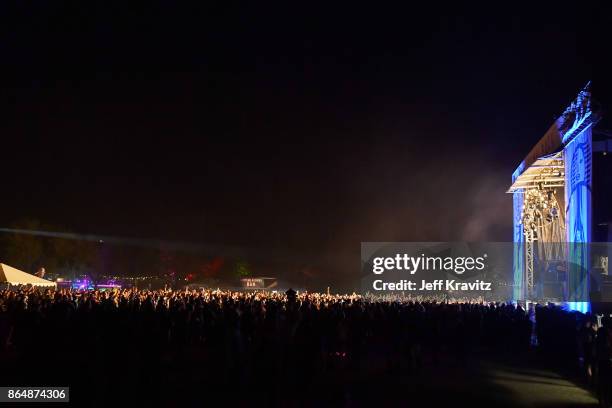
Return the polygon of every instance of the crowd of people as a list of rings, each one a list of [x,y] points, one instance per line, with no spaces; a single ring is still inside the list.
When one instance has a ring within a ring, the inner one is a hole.
[[[585,373],[602,391],[610,385],[611,332],[608,318],[600,325],[588,315],[567,312],[552,305],[533,307],[527,310],[519,305],[496,303],[365,298],[359,295],[334,295],[318,293],[233,292],[217,290],[148,290],[126,289],[106,291],[20,287],[0,290],[0,362],[4,383],[71,385],[75,393],[86,392],[102,400],[124,393],[154,401],[165,401],[202,391],[202,384],[206,384],[206,395],[233,399],[243,395],[254,396],[270,405],[290,396],[313,398],[312,391],[324,382],[340,373],[418,373],[423,366],[452,365],[460,367],[470,364],[471,356],[488,351],[498,355],[519,355],[537,347],[550,355],[581,363]],[[241,392],[227,393],[228,385]]]

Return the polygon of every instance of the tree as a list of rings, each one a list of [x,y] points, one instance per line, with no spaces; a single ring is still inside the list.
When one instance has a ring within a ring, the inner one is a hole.
[[[49,239],[49,250],[50,254],[55,260],[54,264],[58,269],[63,268],[72,278],[85,272],[92,267],[95,261],[96,255],[95,243],[73,239],[55,238]]]
[[[236,276],[240,278],[251,276],[251,269],[249,264],[245,261],[240,260],[236,262],[236,263],[234,271]]]
[[[2,237],[3,248],[2,261],[32,273],[42,266],[49,272],[56,273],[63,269],[73,276],[79,273],[91,268],[95,259],[95,243],[81,240],[37,235],[35,231],[49,231],[67,233],[66,229],[55,226],[45,225],[34,219],[23,219],[13,224],[11,229],[32,231],[32,233],[20,232],[9,233]]]
[[[44,243],[44,239],[39,236],[28,234],[12,232],[3,237],[4,245],[4,261],[28,272],[35,272],[38,267],[42,264],[45,252]],[[40,230],[41,226],[39,221],[32,219],[24,219],[12,225],[12,229],[34,230],[32,231]]]

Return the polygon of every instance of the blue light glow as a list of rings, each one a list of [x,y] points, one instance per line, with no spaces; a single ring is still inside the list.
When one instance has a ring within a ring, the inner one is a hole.
[[[566,301],[579,304],[589,299],[589,271],[590,267],[588,245],[591,239],[591,129],[589,128],[575,137],[565,148],[565,166],[566,226],[568,246],[568,291]]]
[[[512,175],[512,182],[516,181],[516,180],[522,173],[525,169],[525,161],[523,160],[515,170]]]
[[[582,301],[584,302],[568,302],[564,303],[564,309],[568,310],[569,311],[577,311],[582,313],[586,313],[590,312],[591,308],[590,302]]]
[[[524,270],[525,266],[524,261],[524,246],[523,242],[524,238],[523,231],[523,227],[521,223],[521,215],[523,204],[523,192],[515,192],[513,195],[513,240],[514,244],[513,253],[513,298],[515,301],[524,299],[523,290],[523,286]]]

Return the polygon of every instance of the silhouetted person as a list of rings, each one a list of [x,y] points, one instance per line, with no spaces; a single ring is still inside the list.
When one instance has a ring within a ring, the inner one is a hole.
[[[602,319],[602,327],[598,328],[596,347],[598,372],[598,395],[600,403],[602,407],[609,407],[611,402],[612,372],[612,319],[607,316]]]
[[[290,288],[284,293],[286,294],[287,302],[290,303],[295,303],[297,294],[292,288]]]

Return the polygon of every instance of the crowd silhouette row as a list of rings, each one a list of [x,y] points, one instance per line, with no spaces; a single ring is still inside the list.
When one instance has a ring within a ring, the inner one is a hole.
[[[228,385],[244,395],[272,404],[290,395],[307,395],[327,380],[337,385],[337,377],[350,373],[417,374],[425,366],[436,367],[469,365],[472,357],[487,352],[496,355],[519,355],[535,348],[569,367],[580,367],[584,375],[604,395],[610,384],[611,334],[608,319],[599,322],[591,316],[567,311],[553,305],[523,307],[511,304],[366,298],[358,295],[333,295],[317,293],[271,293],[210,290],[147,290],[125,289],[109,291],[13,287],[0,291],[0,364],[8,369],[3,371],[3,384],[70,384],[75,393],[94,395],[102,401],[109,395],[143,393],[152,401],[169,401],[205,388],[207,394],[226,392]],[[235,392],[230,398],[240,398]]]

